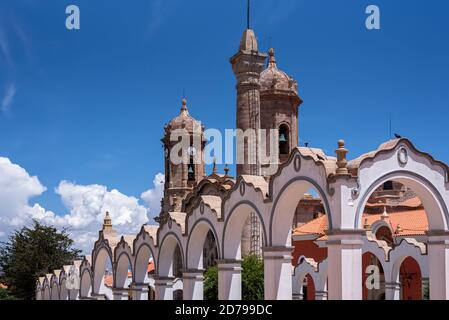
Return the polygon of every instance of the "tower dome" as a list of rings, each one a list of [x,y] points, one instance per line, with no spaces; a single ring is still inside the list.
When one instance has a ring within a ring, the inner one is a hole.
[[[185,129],[191,133],[194,131],[195,126],[197,126],[201,125],[200,121],[198,121],[191,116],[188,111],[187,105],[187,101],[184,97],[184,99],[182,99],[182,104],[179,115],[172,119],[165,127],[166,131],[172,131],[178,129]]]
[[[260,77],[261,91],[268,90],[272,90],[293,91],[296,95],[298,92],[298,86],[296,81],[292,78],[287,75],[284,71],[280,70],[277,66],[275,55],[275,50],[271,47],[269,50],[269,60],[268,67],[262,72]]]

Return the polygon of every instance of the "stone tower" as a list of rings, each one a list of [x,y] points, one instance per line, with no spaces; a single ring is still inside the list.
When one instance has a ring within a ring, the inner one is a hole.
[[[259,135],[261,126],[260,83],[260,75],[264,68],[267,54],[259,52],[257,40],[254,31],[248,27],[244,32],[241,39],[239,50],[230,60],[237,81],[236,128],[241,130],[246,133],[248,129],[253,130],[255,141],[247,140],[243,140],[243,147],[237,144],[237,176],[242,175],[262,175],[261,167],[256,155],[259,145]],[[250,253],[260,255],[262,245],[260,231],[260,224],[255,213],[251,213],[244,226],[242,237],[242,256]]]
[[[165,134],[162,140],[164,151],[165,173],[165,177],[164,196],[162,200],[161,213],[155,221],[162,223],[166,220],[169,212],[177,212],[181,211],[182,202],[190,191],[205,177],[204,155],[203,153],[205,145],[204,132],[204,128],[199,121],[195,120],[188,112],[186,99],[183,99],[180,114],[169,122],[165,127]],[[189,140],[189,145],[187,149],[174,149],[180,139],[179,134],[183,132],[183,137]],[[182,162],[174,160],[172,156],[177,154],[182,160]]]
[[[248,129],[254,129],[257,138],[260,128],[260,84],[259,80],[261,72],[263,71],[267,55],[258,51],[258,45],[256,37],[253,30],[247,28],[244,32],[240,42],[239,50],[230,60],[237,82],[236,88],[237,92],[236,128],[244,131]],[[249,143],[246,139],[241,150],[237,147],[237,159],[243,159],[244,163],[237,163],[237,175],[261,175],[260,168],[256,159],[255,163],[248,163],[249,157],[255,158],[256,151],[258,146],[257,141],[254,143]]]
[[[278,145],[279,163],[283,163],[287,161],[291,151],[298,146],[298,108],[302,102],[298,94],[298,86],[296,81],[278,68],[274,48],[269,48],[269,59],[267,68],[261,73],[260,82],[261,128],[267,130],[267,139],[270,129],[278,129]],[[276,167],[271,168],[271,172],[265,170],[269,170],[268,166],[262,168],[262,175],[274,175],[273,168],[276,172]],[[269,152],[270,144],[266,144]]]

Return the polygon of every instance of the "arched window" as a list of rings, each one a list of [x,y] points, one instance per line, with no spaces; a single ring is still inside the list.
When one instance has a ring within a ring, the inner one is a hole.
[[[282,155],[286,155],[290,153],[289,130],[288,126],[284,124],[282,124],[279,128],[279,154]]]
[[[191,156],[190,159],[188,166],[188,181],[195,181],[195,167],[193,159],[193,156]]]

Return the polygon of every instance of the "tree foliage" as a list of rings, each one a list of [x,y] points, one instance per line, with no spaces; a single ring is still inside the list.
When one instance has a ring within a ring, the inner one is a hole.
[[[264,271],[263,262],[257,255],[248,255],[243,258],[242,265],[242,300],[264,300]],[[218,269],[216,265],[207,269],[204,276],[204,300],[218,300]]]
[[[212,266],[207,269],[204,275],[204,300],[218,300],[218,267],[216,266]]]
[[[9,294],[8,290],[3,288],[0,288],[0,300],[15,300],[15,298]]]
[[[256,255],[248,255],[243,259],[242,264],[242,300],[264,300],[264,268],[263,261]]]
[[[24,227],[19,230],[14,231],[9,237],[8,242],[4,242],[0,243],[0,269],[2,273],[0,280],[8,286],[8,292],[15,297],[21,299],[33,299],[35,295],[35,287],[37,278],[62,267],[78,257],[80,251],[73,248],[73,240],[69,238],[67,231],[65,229],[60,232],[54,227],[45,226],[34,220],[32,228]]]

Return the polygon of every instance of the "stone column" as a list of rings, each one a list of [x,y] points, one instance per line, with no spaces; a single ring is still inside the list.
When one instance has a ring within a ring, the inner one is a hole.
[[[291,263],[292,259],[291,255],[293,247],[284,247],[263,247],[264,267],[264,295],[266,300],[292,300],[292,267]]]
[[[218,288],[219,292],[218,294],[219,300],[242,300],[241,271],[242,271],[241,264],[241,260],[218,260]]]
[[[329,240],[327,241],[328,251],[328,291],[330,300],[362,300],[362,248],[363,242],[361,238],[363,230],[331,230],[328,234]]]
[[[155,299],[158,300],[173,300],[173,282],[174,278],[172,277],[158,277],[160,278],[155,278]]]
[[[292,300],[303,300],[303,294],[301,293],[293,293],[292,296]]]
[[[133,283],[130,285],[131,295],[131,299],[134,300],[148,300],[149,285],[144,283]]]
[[[328,292],[326,291],[316,291],[315,294],[315,299],[318,300],[328,300]]]
[[[129,289],[127,288],[114,288],[112,289],[113,295],[113,299],[116,300],[128,300],[129,298]]]
[[[434,232],[430,231],[428,234],[428,252],[429,276],[430,300],[449,300],[449,232],[442,231]]]
[[[386,282],[385,285],[385,299],[388,300],[400,300],[401,286],[401,284],[397,282]]]
[[[183,270],[183,300],[203,300],[203,287],[204,275],[203,277],[204,270],[193,269]]]

